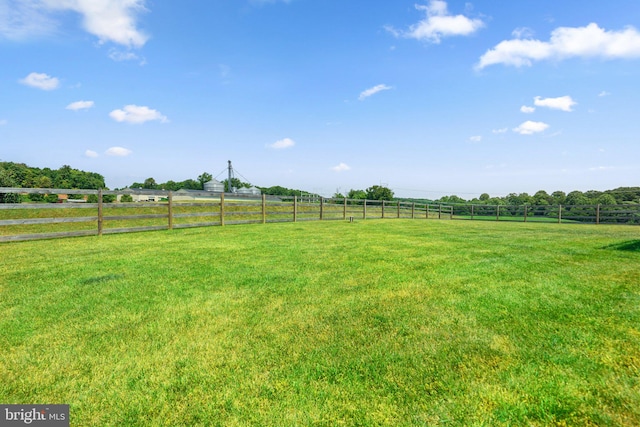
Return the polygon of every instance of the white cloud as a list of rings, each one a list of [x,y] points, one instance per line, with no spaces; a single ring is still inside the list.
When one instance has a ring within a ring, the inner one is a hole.
[[[573,57],[610,59],[625,58],[640,58],[640,34],[635,28],[630,26],[621,31],[607,31],[601,28],[594,22],[584,27],[561,27],[553,30],[549,42],[531,39],[515,39],[502,41],[483,55],[476,66],[477,69],[482,69],[490,65],[501,64],[519,67],[526,66],[531,66],[534,61],[551,60],[560,60]]]
[[[549,125],[543,122],[526,121],[516,128],[513,129],[513,131],[522,135],[531,135],[535,133],[539,133],[544,131],[549,128]]]
[[[482,140],[482,136],[472,136],[468,139],[472,142],[481,142]]]
[[[107,150],[106,150],[105,154],[109,156],[120,157],[124,157],[128,156],[133,153],[132,151],[126,148],[115,146],[117,147],[112,147]]]
[[[415,5],[415,8],[425,12],[425,18],[416,24],[411,25],[407,31],[398,31],[389,26],[387,30],[396,36],[411,38],[436,44],[440,43],[442,37],[459,36],[467,36],[476,32],[485,25],[480,19],[472,19],[462,15],[450,15],[447,9],[447,3],[442,0],[431,0],[428,5]]]
[[[284,139],[279,140],[274,143],[267,146],[268,147],[274,149],[284,149],[292,147],[296,144],[295,143],[292,139],[288,138],[284,138]]]
[[[125,122],[133,124],[140,124],[149,121],[159,121],[164,123],[168,121],[167,117],[156,110],[151,109],[145,106],[127,105],[122,109],[118,109],[114,110],[109,114],[111,118],[119,122]]]
[[[137,15],[145,10],[145,0],[9,0],[7,5],[3,2],[0,6],[0,35],[13,39],[23,39],[33,36],[41,36],[54,32],[59,23],[56,19],[56,12],[63,11],[73,11],[82,16],[82,26],[88,32],[98,37],[100,43],[111,42],[130,47],[142,47],[149,37],[137,28]]]
[[[534,98],[534,105],[541,107],[546,107],[552,109],[563,110],[561,111],[571,112],[573,106],[577,104],[570,96],[566,96],[554,98],[542,98],[538,96]]]
[[[44,90],[53,90],[59,87],[59,80],[56,78],[43,73],[32,72],[28,76],[23,79],[19,80],[19,82],[25,85],[36,88]]]
[[[392,89],[393,88],[384,84],[380,84],[366,90],[360,93],[359,98],[361,101],[379,92]]]
[[[338,172],[350,171],[351,167],[344,163],[340,163],[340,164],[331,168],[333,171]]]
[[[94,102],[92,101],[77,101],[70,104],[66,107],[66,109],[74,111],[76,111],[84,109],[88,109],[94,106]]]
[[[96,158],[98,157],[98,153],[92,150],[86,150],[85,153],[85,157],[92,158]]]
[[[604,91],[600,92],[598,96],[601,97],[606,97],[611,95],[611,93],[607,91]]]
[[[521,112],[526,114],[530,114],[535,112],[535,107],[523,106],[520,109]]]
[[[109,58],[117,62],[128,61],[133,61],[140,60],[140,64],[142,65],[146,64],[146,60],[141,58],[136,54],[129,50],[125,51],[117,50],[119,49],[111,48],[108,53]]]
[[[525,39],[532,38],[535,32],[531,29],[526,27],[519,27],[521,28],[516,28],[512,33],[513,36],[517,39]]]
[[[501,129],[496,129],[492,130],[492,133],[497,134],[503,134],[507,133],[509,129],[507,128],[499,128]]]

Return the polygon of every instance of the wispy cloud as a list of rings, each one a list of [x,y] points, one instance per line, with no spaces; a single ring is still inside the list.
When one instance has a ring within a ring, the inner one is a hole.
[[[599,27],[595,22],[583,27],[562,27],[555,29],[551,34],[550,41],[542,41],[529,38],[506,40],[501,42],[481,56],[476,68],[481,69],[491,65],[501,64],[519,67],[532,65],[534,61],[553,60],[561,60],[574,57],[612,59],[640,57],[640,33],[632,26],[619,31],[608,31]]]
[[[554,98],[542,98],[538,96],[534,98],[534,105],[542,107],[559,110],[567,112],[571,112],[573,106],[578,104],[570,96],[566,96]]]
[[[408,30],[397,30],[392,27],[384,27],[397,37],[413,38],[418,40],[436,44],[440,43],[442,38],[454,36],[467,36],[476,32],[484,26],[484,22],[479,19],[473,19],[463,15],[453,15],[449,14],[446,1],[441,0],[431,0],[428,5],[415,5],[416,9],[425,12],[425,18],[417,23],[410,26]]]
[[[526,121],[519,126],[513,129],[513,131],[522,135],[531,135],[537,133],[543,132],[550,127],[549,125],[543,122]]]
[[[509,129],[507,128],[498,128],[500,129],[496,129],[492,130],[492,133],[495,134],[503,134],[507,133]]]
[[[158,121],[163,123],[168,122],[168,118],[158,111],[145,106],[127,105],[121,109],[117,109],[112,111],[109,115],[111,118],[118,122],[124,122],[134,124],[141,124],[150,121]]]
[[[606,97],[611,95],[611,93],[607,91],[603,91],[598,94],[599,97]]]
[[[290,148],[294,146],[295,146],[295,141],[289,138],[284,138],[266,146],[269,148],[278,150]]]
[[[74,111],[78,111],[80,110],[92,108],[94,105],[94,101],[77,101],[67,105],[66,109]]]
[[[392,89],[393,88],[384,84],[380,84],[368,89],[367,89],[360,93],[359,98],[361,101],[379,92]]]
[[[99,156],[97,152],[92,150],[86,150],[85,153],[85,157],[90,158],[96,158]]]
[[[526,114],[530,114],[535,112],[535,107],[526,106],[522,106],[520,109],[521,112]]]
[[[72,11],[78,13],[82,18],[82,26],[84,30],[98,38],[100,43],[110,42],[129,47],[140,48],[145,44],[149,37],[137,27],[137,18],[139,14],[146,11],[144,0],[8,0],[9,5],[0,4],[0,36],[12,39],[25,39],[53,33],[59,25],[55,13],[61,11]]]
[[[28,86],[48,91],[56,89],[59,87],[59,80],[44,73],[39,73],[33,72],[18,82]]]
[[[339,173],[340,172],[348,171],[352,168],[351,167],[344,163],[341,163],[331,168],[334,171]]]
[[[476,143],[481,142],[482,140],[482,136],[478,136],[480,135],[476,136],[471,136],[469,139],[469,141]]]
[[[105,154],[108,156],[119,157],[125,157],[131,155],[133,152],[127,148],[115,146],[110,148],[106,150]]]

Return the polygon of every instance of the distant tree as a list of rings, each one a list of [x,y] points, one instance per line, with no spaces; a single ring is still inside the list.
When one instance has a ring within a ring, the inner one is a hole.
[[[553,198],[552,204],[558,205],[562,205],[565,204],[566,200],[566,193],[565,193],[561,191],[555,191],[551,194],[552,200]]]
[[[124,203],[128,203],[133,202],[133,199],[131,195],[129,194],[123,194],[120,199],[120,201]]]
[[[546,191],[542,190],[536,192],[533,197],[533,204],[535,205],[539,205],[544,206],[552,204],[553,200],[553,199]]]
[[[603,194],[598,197],[597,202],[598,204],[605,205],[616,205],[617,203],[615,197],[610,194]]]
[[[145,180],[142,188],[147,189],[157,189],[158,187],[158,186],[154,178],[150,177]]]
[[[357,190],[351,189],[348,193],[347,198],[350,199],[354,199],[363,200],[367,198],[367,193],[363,190]]]
[[[578,191],[571,191],[567,196],[565,203],[568,205],[576,206],[583,205],[587,205],[589,204],[589,200],[582,192]]]
[[[213,177],[210,173],[204,172],[200,175],[199,175],[197,179],[200,184],[200,186],[203,191],[204,188],[204,184],[211,181],[213,178]]]
[[[0,187],[15,187],[16,183],[14,178],[11,172],[7,170],[0,165]],[[20,203],[20,195],[16,193],[0,193],[0,203]]]
[[[490,198],[490,195],[487,193],[482,193],[479,197],[479,201],[483,202],[487,202]]]
[[[378,185],[373,185],[375,186],[370,187],[365,190],[366,194],[366,198],[370,200],[392,200],[394,194],[392,190],[386,187]]]

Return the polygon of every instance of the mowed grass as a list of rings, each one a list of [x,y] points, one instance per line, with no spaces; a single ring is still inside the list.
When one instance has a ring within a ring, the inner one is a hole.
[[[548,426],[640,426],[640,229],[636,227],[415,220],[366,220],[244,225],[4,244],[0,245],[0,403],[70,403],[72,426]]]

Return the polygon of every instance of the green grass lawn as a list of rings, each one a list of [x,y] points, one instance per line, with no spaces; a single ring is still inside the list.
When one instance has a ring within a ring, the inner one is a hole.
[[[499,222],[400,220],[356,220],[231,226],[0,244],[0,403],[70,403],[72,426],[548,426],[640,426],[640,227],[568,225]]]

